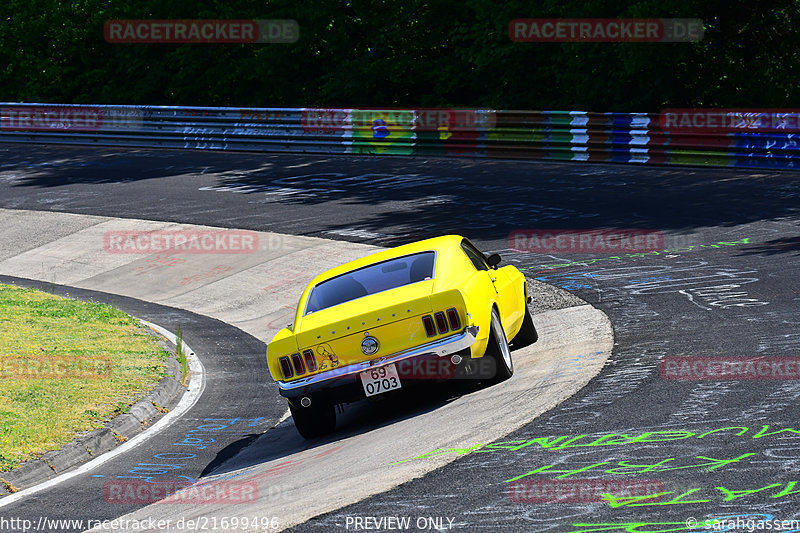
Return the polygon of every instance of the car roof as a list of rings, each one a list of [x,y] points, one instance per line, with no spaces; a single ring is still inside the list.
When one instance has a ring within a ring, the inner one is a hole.
[[[315,277],[309,284],[309,286],[315,286],[324,281],[369,265],[399,257],[427,251],[438,251],[450,247],[459,246],[464,239],[464,237],[457,235],[448,235],[427,239],[411,243],[374,253],[359,259],[354,260],[326,271]]]

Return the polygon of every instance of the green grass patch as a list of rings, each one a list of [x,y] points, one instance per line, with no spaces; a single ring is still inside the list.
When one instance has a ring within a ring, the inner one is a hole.
[[[32,289],[0,284],[0,472],[9,470],[48,451],[57,449],[80,433],[101,427],[113,417],[125,412],[155,386],[164,375],[167,353],[137,320],[108,305],[75,301]]]
[[[181,385],[186,386],[188,382],[189,374],[187,357],[183,348],[183,342],[182,329],[179,324],[176,329],[176,361],[180,364],[181,374]]]

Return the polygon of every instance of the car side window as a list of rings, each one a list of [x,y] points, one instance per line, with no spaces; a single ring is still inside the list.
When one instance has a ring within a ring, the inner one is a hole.
[[[461,245],[462,249],[473,264],[477,270],[489,270],[488,264],[485,259],[483,255],[467,241],[462,241]]]

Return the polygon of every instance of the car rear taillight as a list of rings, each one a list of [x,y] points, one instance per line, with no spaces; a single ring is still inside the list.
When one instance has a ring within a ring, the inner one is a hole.
[[[436,335],[436,331],[432,317],[430,315],[426,315],[422,317],[422,320],[425,328],[426,334],[429,337]]]
[[[305,366],[302,358],[300,354],[296,353],[291,356],[295,371],[299,375],[305,373]]]
[[[445,316],[444,312],[435,312],[434,316],[437,328],[440,334],[448,332],[448,325]]]
[[[431,315],[422,316],[422,320],[428,337],[434,336],[437,334],[443,334],[449,331],[457,331],[461,329],[461,323],[459,314],[455,308],[450,308],[445,312],[439,311]]]
[[[317,364],[312,350],[304,350],[303,355],[306,366],[309,372],[313,372],[317,370]]]
[[[279,360],[281,368],[282,373],[285,380],[286,379],[291,378],[294,374],[291,363],[289,357],[281,357]]]
[[[447,310],[447,316],[451,330],[457,331],[460,330],[460,319],[458,314],[455,308],[451,308]]]

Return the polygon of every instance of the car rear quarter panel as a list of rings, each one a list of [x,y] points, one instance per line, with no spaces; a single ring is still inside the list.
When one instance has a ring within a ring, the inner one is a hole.
[[[274,380],[282,380],[283,378],[280,367],[279,360],[281,356],[297,353],[298,347],[293,333],[290,328],[284,328],[277,333],[267,346],[267,361],[270,373]]]
[[[491,314],[491,308],[495,301],[496,294],[485,276],[485,272],[480,272],[474,270],[461,278],[458,291],[461,295],[464,302],[466,325],[477,325],[479,329],[477,339],[470,348],[470,357],[477,358],[484,356],[489,337]]]
[[[510,341],[518,333],[521,328],[524,317],[525,303],[524,285],[525,281],[524,275],[514,266],[509,265],[495,270],[493,276],[498,280],[494,283],[498,289],[498,307],[501,320],[506,336]]]

